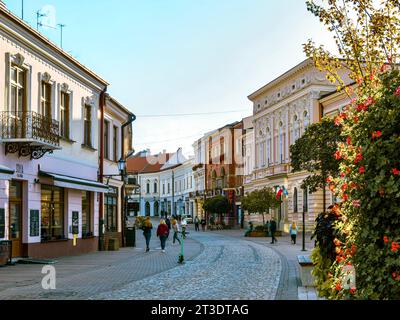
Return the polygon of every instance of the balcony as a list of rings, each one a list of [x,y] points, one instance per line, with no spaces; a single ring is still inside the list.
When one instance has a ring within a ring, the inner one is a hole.
[[[19,158],[29,156],[33,159],[40,159],[47,153],[53,153],[54,150],[60,150],[59,122],[51,118],[40,115],[32,111],[27,112],[0,112],[0,122],[1,126],[0,133],[1,134],[0,138],[3,143],[5,143],[5,154],[11,154],[18,153]]]

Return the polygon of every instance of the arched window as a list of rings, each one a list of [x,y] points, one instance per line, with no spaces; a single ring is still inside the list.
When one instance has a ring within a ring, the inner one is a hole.
[[[222,167],[221,170],[221,176],[222,184],[222,188],[226,188],[227,186],[226,173],[224,167]]]
[[[158,186],[157,179],[154,183],[154,193],[157,193],[158,191]]]
[[[303,123],[304,127],[304,131],[306,130],[309,125],[309,115],[307,111],[304,111],[303,117],[304,115],[304,121]]]
[[[145,207],[145,212],[146,216],[150,216],[150,203],[148,202],[146,202]]]
[[[297,188],[294,188],[293,199],[294,209],[294,213],[297,213],[298,211],[298,193]]]
[[[279,159],[280,163],[283,163],[284,157],[284,143],[283,128],[283,124],[281,121],[279,124]]]
[[[150,181],[148,180],[146,184],[146,193],[149,194],[150,192]]]
[[[267,166],[269,166],[271,162],[271,137],[268,137],[267,140],[266,154],[267,156]]]
[[[293,128],[293,132],[294,142],[296,142],[300,137],[300,125],[299,120],[297,115],[295,115],[294,118]]]
[[[154,204],[154,216],[159,216],[159,203],[157,200]]]

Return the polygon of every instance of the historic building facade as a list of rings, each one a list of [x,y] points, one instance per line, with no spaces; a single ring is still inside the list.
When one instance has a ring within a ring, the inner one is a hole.
[[[205,160],[206,158],[205,173],[206,198],[211,198],[220,195],[226,196],[229,200],[231,204],[231,210],[225,218],[225,223],[234,226],[240,224],[241,210],[241,204],[240,199],[243,194],[243,166],[244,162],[243,151],[243,122],[239,121],[225,126],[214,131],[207,136],[205,152],[206,151]]]
[[[3,102],[0,106],[1,124],[0,149],[0,163],[7,174],[0,182],[0,239],[12,240],[13,257],[27,257],[44,258],[83,253],[97,250],[99,230],[99,194],[107,192],[109,187],[98,181],[99,160],[98,121],[99,107],[108,83],[52,43],[1,5],[0,13],[0,96]]]
[[[249,98],[253,103],[252,127],[253,133],[253,148],[247,139],[246,157],[249,164],[253,161],[247,152],[252,152],[254,159],[254,168],[253,173],[246,171],[244,188],[246,192],[265,187],[279,188],[285,188],[288,194],[282,196],[282,206],[270,213],[277,221],[280,229],[287,232],[291,222],[295,221],[300,224],[304,211],[306,218],[306,224],[308,228],[312,226],[318,213],[322,212],[323,207],[322,191],[311,194],[306,190],[301,189],[302,181],[307,177],[307,173],[291,173],[289,148],[304,132],[309,125],[320,121],[323,114],[319,98],[336,91],[336,87],[326,80],[325,74],[315,69],[312,59],[307,59],[286,73],[250,95]],[[327,191],[327,204],[332,204],[332,195]]]
[[[118,159],[126,157],[132,149],[132,122],[136,119],[133,114],[113,98],[106,94],[108,83],[10,12],[0,0],[0,77],[0,95],[3,99],[0,110],[0,240],[12,240],[12,257],[48,258],[86,253],[102,248],[99,239],[108,232],[118,234],[121,243],[124,228],[123,203],[125,185],[117,164]]]

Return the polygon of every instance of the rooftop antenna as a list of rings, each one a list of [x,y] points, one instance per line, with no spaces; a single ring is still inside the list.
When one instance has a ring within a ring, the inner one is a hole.
[[[37,17],[37,31],[39,30],[39,26],[43,26],[42,25],[41,21],[40,23],[39,20],[41,17],[46,17],[47,15],[43,13],[39,12],[41,11],[39,9],[36,13]]]
[[[62,50],[63,48],[63,28],[67,26],[64,24],[58,24],[58,25],[60,28],[61,37],[60,44]]]
[[[22,20],[24,20],[24,0],[22,0]]]

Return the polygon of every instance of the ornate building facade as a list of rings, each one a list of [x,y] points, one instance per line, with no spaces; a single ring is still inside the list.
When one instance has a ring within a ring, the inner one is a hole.
[[[325,74],[316,69],[311,59],[307,59],[295,67],[247,97],[253,102],[252,126],[248,125],[253,130],[253,147],[247,139],[247,145],[245,158],[254,163],[253,173],[247,172],[245,179],[245,193],[265,187],[278,188],[286,188],[288,195],[282,195],[282,206],[270,212],[270,219],[272,215],[278,223],[279,229],[287,232],[290,224],[294,221],[300,223],[305,212],[307,229],[312,226],[318,213],[323,211],[322,191],[311,194],[306,190],[301,189],[302,181],[308,176],[307,172],[299,173],[293,173],[290,164],[290,146],[300,138],[310,124],[319,122],[323,113],[320,102],[320,98],[336,91],[336,87],[326,80]],[[327,205],[332,204],[332,195],[327,191]]]

